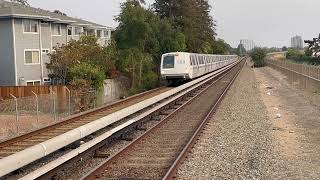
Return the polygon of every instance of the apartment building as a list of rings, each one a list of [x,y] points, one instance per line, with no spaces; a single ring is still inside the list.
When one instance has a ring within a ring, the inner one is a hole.
[[[301,36],[295,36],[291,38],[291,47],[294,48],[299,49],[303,49],[303,41]]]
[[[69,17],[60,13],[56,13],[37,8],[29,7],[14,3],[2,0],[0,0],[0,86],[23,86],[42,85],[50,82],[46,65],[50,60],[48,54],[52,52],[54,47],[58,45],[67,44],[71,39],[78,40],[81,35],[95,35],[98,39],[98,43],[102,46],[106,46],[110,41],[112,28],[101,25],[80,19]]]
[[[241,41],[240,39],[240,44],[242,44],[244,48],[245,48],[247,52],[250,51],[256,47],[256,46],[253,40],[243,39]]]

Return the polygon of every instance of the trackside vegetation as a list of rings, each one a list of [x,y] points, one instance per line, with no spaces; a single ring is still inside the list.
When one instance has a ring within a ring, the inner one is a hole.
[[[211,7],[207,1],[203,0],[178,0],[174,1],[164,0],[156,0],[152,7],[146,8],[143,0],[128,0],[121,4],[121,12],[115,19],[119,24],[113,33],[112,38],[112,42],[106,47],[99,46],[95,37],[91,36],[83,36],[77,41],[72,41],[67,44],[57,46],[52,54],[50,54],[51,61],[47,66],[50,72],[50,76],[54,84],[72,85],[77,90],[84,94],[90,89],[98,89],[102,87],[104,79],[109,78],[114,78],[118,76],[126,76],[130,81],[129,90],[128,94],[133,94],[154,88],[160,85],[159,73],[161,59],[161,55],[168,52],[184,51],[198,53],[230,54],[234,51],[223,39],[216,39],[215,24],[212,16],[210,15]]]
[[[295,62],[296,63],[303,64],[316,65],[320,65],[320,58],[312,55],[312,53],[311,53],[307,50],[304,52],[300,50],[294,49],[289,49],[286,56],[287,59]]]
[[[250,56],[254,64],[254,67],[262,67],[266,65],[265,60],[267,54],[265,50],[262,48],[255,48],[250,52]]]

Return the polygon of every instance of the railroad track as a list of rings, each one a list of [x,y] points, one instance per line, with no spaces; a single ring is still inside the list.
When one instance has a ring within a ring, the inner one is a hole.
[[[153,90],[133,96],[115,103],[99,108],[73,116],[65,120],[49,126],[14,138],[0,143],[0,160],[28,148],[45,141],[58,136],[71,130],[77,128],[94,121],[98,119],[125,108],[167,91],[172,88],[168,88],[165,87]]]
[[[164,117],[171,114],[172,107],[181,106],[186,100],[195,95],[195,92],[202,89],[210,84],[238,63],[233,64],[186,84],[173,89],[162,89],[148,92],[138,96],[130,98],[110,106],[91,111],[81,115],[70,118],[66,121],[17,138],[0,144],[0,153],[2,149],[11,152],[3,155],[8,156],[0,160],[0,176],[2,176],[35,162],[44,157],[48,156],[61,148],[76,142],[77,146],[74,150],[69,151],[56,157],[48,162],[44,163],[40,161],[40,166],[36,168],[29,168],[32,170],[26,170],[28,174],[13,176],[14,179],[22,177],[25,179],[33,179],[41,177],[49,177],[55,173],[59,173],[59,169],[63,168],[63,165],[76,161],[77,158],[81,158],[89,154],[85,152],[94,152],[107,143],[107,139],[112,137],[117,133],[126,133],[127,130],[144,122]],[[78,144],[80,139],[83,139],[83,144]],[[32,145],[22,144],[30,141]],[[24,149],[17,149],[22,145]],[[90,135],[92,138],[84,139]]]
[[[163,119],[156,125],[130,144],[114,155],[106,160],[106,161],[86,175],[83,179],[167,179],[171,179],[175,177],[176,170],[188,151],[192,146],[204,125],[209,120],[231,85],[243,67],[244,61],[232,68],[212,82],[191,93],[188,98],[181,102],[182,106],[171,106],[166,113],[167,117]]]

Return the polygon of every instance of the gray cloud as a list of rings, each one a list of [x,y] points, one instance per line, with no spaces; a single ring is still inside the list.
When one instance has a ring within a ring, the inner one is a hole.
[[[284,45],[290,46],[290,38],[295,35],[302,35],[304,39],[310,39],[316,36],[320,31],[320,23],[318,23],[318,16],[320,16],[320,12],[318,8],[320,4],[320,0],[208,0],[213,7],[212,13],[218,25],[217,30],[218,36],[224,39],[233,46],[237,46],[240,39],[251,39],[261,46],[276,46],[280,47]],[[53,1],[45,0],[28,0],[34,6],[50,10],[58,9],[73,17],[77,17],[93,21],[109,26],[115,27],[117,23],[113,21],[114,17],[119,14],[120,4],[123,0],[57,0]],[[154,0],[147,0],[148,5]]]

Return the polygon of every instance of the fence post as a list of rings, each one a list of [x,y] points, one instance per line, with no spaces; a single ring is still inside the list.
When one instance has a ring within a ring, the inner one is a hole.
[[[17,132],[15,133],[19,134],[19,119],[18,115],[19,117],[18,110],[18,99],[12,94],[9,95],[14,98],[15,102],[15,106],[16,116],[16,130]]]
[[[37,94],[33,91],[30,91],[35,95],[36,101],[36,108],[37,122],[37,128],[39,128],[39,99]]]
[[[68,113],[70,117],[71,115],[71,92],[68,87],[65,86],[65,88],[68,93],[68,110],[69,112]]]
[[[55,122],[57,120],[56,113],[56,106],[55,97],[55,93],[52,89],[52,87],[50,87],[50,93],[53,98],[52,97],[53,101],[53,106],[54,120]]]
[[[94,110],[96,108],[97,100],[97,90],[95,88],[94,93],[94,97],[95,95],[94,100]]]

